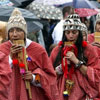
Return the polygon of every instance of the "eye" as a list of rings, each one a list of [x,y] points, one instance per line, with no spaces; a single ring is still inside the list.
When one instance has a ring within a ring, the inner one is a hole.
[[[16,31],[19,32],[24,31],[22,29],[18,28],[16,28]]]
[[[96,23],[100,25],[100,22],[98,22]]]
[[[69,31],[65,31],[65,34],[69,34],[71,32]]]
[[[76,30],[73,30],[72,33],[75,34],[79,31]]]
[[[15,30],[13,28],[9,30],[9,32],[13,32]]]

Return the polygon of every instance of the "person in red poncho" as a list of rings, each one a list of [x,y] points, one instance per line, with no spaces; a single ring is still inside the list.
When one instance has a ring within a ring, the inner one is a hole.
[[[27,32],[27,26],[26,22],[22,16],[21,12],[16,8],[12,13],[11,18],[10,16],[9,20],[7,24],[8,40],[8,41],[0,45],[0,60],[2,68],[6,68],[5,74],[6,75],[11,67],[12,71],[12,74],[10,87],[9,92],[9,99],[2,99],[0,95],[0,100],[55,100],[59,100],[59,96],[56,83],[56,74],[50,61],[45,50],[40,44],[33,42],[30,40],[26,38]],[[25,65],[24,63],[18,62],[19,61],[17,57],[19,52],[24,52],[23,46],[21,45],[17,45],[12,42],[16,40],[24,40],[25,44],[26,52],[27,53],[26,57],[27,59],[28,71],[27,71],[24,69]],[[30,99],[30,97],[26,89],[26,86],[25,81],[27,81],[29,82],[31,91],[32,99]],[[7,82],[6,78],[5,80],[3,81]],[[2,93],[4,92],[6,93],[6,91],[3,91]],[[3,86],[0,90],[2,89],[3,90]],[[2,82],[1,87],[3,84]],[[3,77],[7,78],[5,76]],[[6,87],[6,86],[4,87],[5,89]],[[6,94],[4,95],[6,96]],[[1,91],[0,92],[1,94]]]
[[[99,58],[100,60],[100,42],[95,41],[95,33],[90,34],[88,35],[88,39],[89,43],[93,45],[96,50],[97,50]],[[98,32],[100,35],[100,13],[98,13],[96,17],[96,19],[94,27],[95,32]],[[99,40],[99,37],[98,38]]]
[[[100,90],[100,62],[97,54],[96,51],[93,46],[89,44],[85,41],[83,41],[83,38],[81,30],[81,22],[78,15],[77,14],[73,14],[68,16],[64,23],[64,28],[62,41],[60,42],[59,42],[58,46],[55,47],[51,53],[50,58],[57,74],[58,75],[57,80],[57,85],[59,90],[60,96],[60,100],[99,100]]]
[[[6,56],[6,54],[5,54],[0,51],[0,100],[8,100],[10,86],[11,80],[11,75],[12,71],[10,67],[5,64],[9,64],[7,60],[8,60]],[[0,22],[0,46],[2,42],[3,43],[6,39],[6,24],[8,23],[1,21]]]

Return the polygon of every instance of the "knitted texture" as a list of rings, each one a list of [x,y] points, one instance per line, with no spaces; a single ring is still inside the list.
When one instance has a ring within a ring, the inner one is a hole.
[[[18,8],[15,8],[12,13],[7,24],[7,31],[8,33],[10,29],[16,27],[22,29],[27,35],[27,25],[25,20],[22,16],[22,14],[19,10]]]

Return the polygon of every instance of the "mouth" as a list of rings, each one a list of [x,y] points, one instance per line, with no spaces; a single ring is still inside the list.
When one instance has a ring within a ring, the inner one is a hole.
[[[70,42],[74,42],[76,40],[70,40]]]

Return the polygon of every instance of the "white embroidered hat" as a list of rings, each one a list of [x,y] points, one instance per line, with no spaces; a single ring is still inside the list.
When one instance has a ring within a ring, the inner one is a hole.
[[[22,14],[19,10],[18,8],[15,8],[12,13],[7,24],[7,31],[8,33],[10,29],[16,27],[22,29],[25,33],[26,35],[27,33],[27,25],[25,20],[22,15]]]

